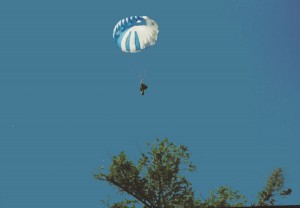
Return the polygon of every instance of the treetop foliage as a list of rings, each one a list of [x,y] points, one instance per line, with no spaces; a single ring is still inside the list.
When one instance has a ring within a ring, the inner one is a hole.
[[[147,143],[148,151],[141,154],[136,164],[131,160],[128,159],[127,155],[123,152],[112,158],[112,163],[106,173],[102,166],[99,172],[94,175],[97,180],[109,182],[107,183],[118,188],[119,192],[128,194],[132,199],[126,199],[120,202],[106,205],[111,208],[135,208],[139,203],[144,208],[179,208],[226,207],[244,207],[247,201],[245,196],[236,191],[232,190],[230,186],[222,186],[215,192],[210,192],[210,196],[202,202],[196,197],[191,182],[181,173],[185,171],[194,172],[196,169],[195,165],[189,161],[191,155],[186,146],[182,145],[177,146],[166,139],[161,140],[157,139],[154,144]],[[279,196],[287,196],[291,193],[291,189],[283,190],[284,183],[284,179],[281,168],[275,170],[269,179],[266,186],[263,191],[259,192],[257,205],[274,205]]]

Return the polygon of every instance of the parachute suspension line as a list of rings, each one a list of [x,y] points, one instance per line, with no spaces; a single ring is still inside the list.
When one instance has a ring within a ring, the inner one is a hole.
[[[144,78],[142,74],[139,75],[141,85],[143,82],[144,84]]]
[[[147,70],[145,68],[143,72],[144,76],[145,78],[146,76]]]
[[[142,71],[144,72],[141,72],[139,76],[140,78],[141,83],[145,83],[144,82],[146,75],[146,70]]]
[[[130,68],[130,72],[134,74],[136,74],[133,76],[137,76],[135,75],[138,74],[138,80],[141,80],[142,78],[142,74],[141,74],[139,69],[141,64],[139,64],[139,60],[137,59],[135,59],[131,57],[130,59],[129,57],[130,65],[132,65],[128,68]]]
[[[144,80],[144,78],[145,76],[143,74],[140,69],[141,67],[141,63],[140,65],[139,60],[135,60],[132,62],[132,66],[134,67],[131,68],[133,73],[138,75],[138,79],[142,84]]]

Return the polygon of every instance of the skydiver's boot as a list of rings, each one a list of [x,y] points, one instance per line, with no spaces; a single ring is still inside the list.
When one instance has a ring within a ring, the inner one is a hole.
[[[144,89],[141,90],[141,94],[143,97],[144,93]]]

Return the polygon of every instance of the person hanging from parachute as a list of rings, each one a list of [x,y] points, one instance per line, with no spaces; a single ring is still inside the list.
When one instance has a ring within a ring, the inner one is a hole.
[[[146,16],[130,16],[119,21],[114,28],[113,33],[113,38],[116,44],[123,52],[134,53],[142,51],[155,44],[157,40],[157,37],[159,32],[157,23],[153,20]],[[145,92],[149,87],[141,79],[140,90],[142,96]]]
[[[144,95],[145,90],[149,89],[148,88],[148,87],[144,82],[142,79],[140,86],[140,89],[141,95]]]

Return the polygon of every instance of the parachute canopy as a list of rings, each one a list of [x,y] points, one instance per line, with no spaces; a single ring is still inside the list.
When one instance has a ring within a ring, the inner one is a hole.
[[[115,42],[120,49],[124,52],[128,52],[133,53],[138,52],[147,48],[155,44],[159,32],[157,23],[153,20],[146,16],[130,16],[119,21],[114,28],[113,33],[113,37]]]

